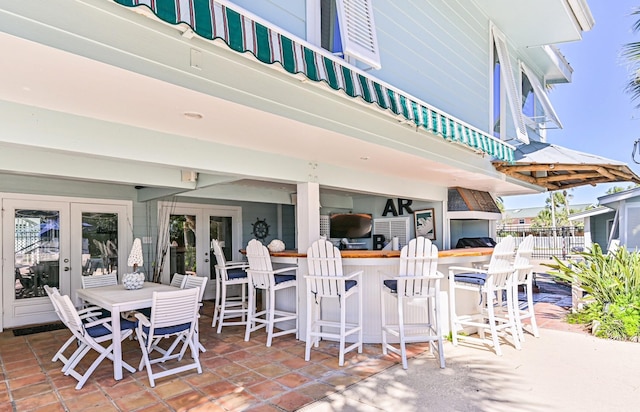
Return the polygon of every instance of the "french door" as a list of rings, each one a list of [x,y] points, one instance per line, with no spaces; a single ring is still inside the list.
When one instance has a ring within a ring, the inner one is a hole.
[[[132,242],[132,233],[128,226],[131,207],[131,202],[104,202],[87,200],[31,196],[24,195],[19,197],[0,197],[3,213],[0,226],[2,230],[2,304],[3,314],[0,329],[54,321],[58,319],[44,289],[45,285],[58,288],[62,294],[68,294],[76,302],[76,290],[81,287],[81,276],[114,272],[120,274],[126,266],[127,251]]]
[[[177,204],[159,203],[159,220],[165,224],[159,223],[159,229],[167,232],[159,238],[165,238],[167,243],[162,278],[162,283],[169,283],[173,274],[177,273],[203,276],[209,278],[205,290],[204,299],[212,299],[215,295],[215,259],[211,243],[214,238],[219,241],[228,260],[237,260],[241,258],[239,251],[241,247],[241,207],[181,203]]]

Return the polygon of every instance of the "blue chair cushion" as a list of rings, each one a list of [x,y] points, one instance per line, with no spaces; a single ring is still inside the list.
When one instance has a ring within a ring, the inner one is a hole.
[[[397,293],[397,280],[393,280],[392,279],[388,280],[384,280],[383,282],[384,286],[385,286],[391,290],[392,292]]]
[[[243,269],[229,269],[231,270],[227,270],[227,276],[229,280],[245,278],[247,277],[247,272]]]
[[[86,329],[87,333],[94,339],[100,337],[111,334],[110,330],[106,328],[104,324],[99,324],[101,325],[97,325],[87,328]],[[120,326],[121,331],[132,329],[136,328],[138,322],[133,322],[123,318],[120,318]]]
[[[356,286],[357,286],[357,281],[353,280],[346,280],[345,283],[345,291],[349,291],[352,288]]]
[[[148,308],[142,308],[137,310],[139,313],[144,314],[149,320],[151,316],[151,307],[146,307]]]
[[[454,280],[457,282],[472,284],[481,286],[485,284],[487,275],[484,273],[462,273],[454,275]]]
[[[275,283],[276,285],[284,282],[291,281],[296,279],[296,276],[294,275],[285,275],[275,274],[274,277]]]
[[[181,332],[186,330],[190,328],[191,324],[190,322],[182,324],[176,325],[155,329],[154,333],[156,336],[161,335],[169,335]],[[145,334],[149,334],[149,327],[142,327]]]

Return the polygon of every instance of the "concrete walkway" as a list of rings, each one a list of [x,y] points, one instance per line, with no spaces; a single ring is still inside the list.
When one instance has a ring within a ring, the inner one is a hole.
[[[566,324],[563,320],[564,309],[547,304],[535,304],[539,321],[546,329],[541,329],[540,339],[527,334],[521,352],[508,345],[503,345],[503,356],[499,357],[487,349],[461,342],[456,348],[449,342],[445,343],[446,369],[439,369],[433,356],[427,353],[410,360],[408,372],[397,365],[303,409],[305,412],[344,411],[602,411],[640,411],[640,344],[599,339],[581,331],[579,326]],[[558,318],[554,319],[553,310],[557,310]]]

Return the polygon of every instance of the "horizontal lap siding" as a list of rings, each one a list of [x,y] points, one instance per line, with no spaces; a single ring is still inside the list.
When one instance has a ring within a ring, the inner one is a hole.
[[[489,50],[489,21],[469,1],[423,1],[411,0],[400,2],[373,2],[383,70],[375,71],[374,75],[395,86],[454,116],[483,130],[488,131],[490,87]]]

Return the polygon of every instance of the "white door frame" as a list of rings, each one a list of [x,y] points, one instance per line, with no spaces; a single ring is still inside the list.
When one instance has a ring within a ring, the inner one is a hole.
[[[205,289],[204,299],[212,299],[215,295],[215,282],[212,281],[212,275],[210,272],[210,257],[209,220],[210,216],[228,217],[232,217],[232,247],[233,255],[232,260],[240,260],[241,256],[239,251],[242,246],[242,207],[238,206],[204,204],[180,202],[158,202],[158,228],[161,229],[161,222],[168,222],[168,216],[163,216],[163,214],[196,215],[196,254],[197,268],[204,268],[196,270],[199,276],[207,276],[209,280]],[[161,282],[166,284],[170,283],[171,276],[169,259],[165,259],[161,277]],[[157,237],[161,237],[160,232]]]
[[[0,203],[3,207],[2,216],[0,220],[0,259],[2,263],[2,280],[0,284],[0,309],[4,312],[0,318],[0,333],[6,327],[14,327],[35,323],[29,313],[37,316],[37,323],[53,321],[58,320],[48,297],[25,299],[24,306],[21,301],[16,305],[14,301],[14,296],[8,295],[15,292],[14,285],[9,285],[5,271],[14,266],[13,260],[15,255],[14,245],[15,235],[14,222],[9,220],[4,207],[9,204],[12,210],[16,208],[30,207],[37,210],[51,208],[56,211],[60,207],[60,234],[59,247],[60,269],[60,287],[61,293],[75,296],[75,290],[80,287],[80,279],[75,270],[81,270],[81,264],[73,264],[72,251],[76,249],[72,243],[75,239],[81,239],[81,219],[73,224],[73,220],[81,215],[73,215],[73,212],[91,211],[115,213],[124,213],[119,220],[118,232],[119,236],[118,249],[119,267],[126,268],[126,260],[133,241],[133,237],[131,219],[133,206],[133,202],[129,200],[121,200],[9,193],[0,192]],[[14,309],[27,313],[24,319],[24,323],[12,321],[5,322],[5,312]],[[70,267],[67,272],[64,267]]]

